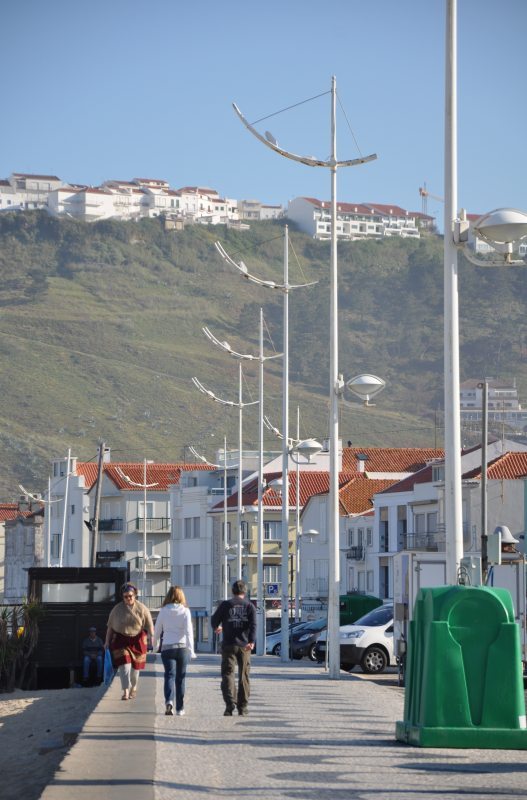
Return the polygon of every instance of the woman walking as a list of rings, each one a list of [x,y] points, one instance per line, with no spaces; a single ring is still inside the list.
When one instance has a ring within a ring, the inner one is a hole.
[[[193,631],[191,617],[182,588],[178,586],[172,586],[169,590],[157,617],[154,632],[154,651],[157,651],[161,642],[161,656],[164,667],[164,694],[166,706],[165,715],[173,715],[174,702],[177,716],[185,716],[184,703],[186,668],[190,658],[195,658]]]
[[[145,667],[148,644],[148,638],[152,640],[154,633],[153,622],[149,609],[137,600],[137,588],[132,584],[126,582],[121,591],[123,600],[112,609],[109,617],[105,644],[105,648],[110,648],[114,667],[118,667],[123,692],[121,700],[133,699],[136,695],[139,671]]]

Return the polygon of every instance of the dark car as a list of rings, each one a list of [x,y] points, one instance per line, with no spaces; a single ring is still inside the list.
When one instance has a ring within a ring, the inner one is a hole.
[[[317,660],[315,653],[315,647],[317,640],[320,635],[327,627],[327,619],[323,618],[309,622],[296,631],[292,632],[290,641],[292,658],[299,659],[306,656],[313,661]]]

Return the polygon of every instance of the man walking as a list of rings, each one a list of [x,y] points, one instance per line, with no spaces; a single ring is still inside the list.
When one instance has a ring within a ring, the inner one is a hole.
[[[238,580],[232,584],[232,598],[222,601],[212,616],[211,623],[216,633],[223,632],[221,672],[221,690],[226,706],[223,716],[232,716],[237,706],[239,715],[244,716],[248,714],[248,704],[250,692],[250,655],[255,646],[256,630],[256,611],[254,605],[245,598],[247,588],[244,581]],[[238,689],[236,694],[236,682],[235,678],[236,666],[238,667]]]

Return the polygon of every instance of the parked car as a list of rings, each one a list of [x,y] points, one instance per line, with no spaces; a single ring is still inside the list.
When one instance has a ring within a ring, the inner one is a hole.
[[[388,665],[395,663],[393,644],[393,604],[389,603],[374,609],[363,616],[353,624],[340,627],[340,668],[348,672],[359,664],[363,672],[371,674],[380,673],[384,671]],[[316,644],[315,653],[317,661],[321,662],[325,660],[326,652],[326,633],[323,632]]]
[[[266,654],[279,655],[281,654],[281,629],[274,630],[273,632],[266,635]],[[293,623],[290,627],[290,638],[292,631],[296,631],[308,624],[308,623],[297,622],[299,623]]]
[[[322,618],[305,624],[302,628],[297,629],[293,631],[290,639],[291,647],[291,654],[293,659],[300,659],[306,655],[312,662],[317,660],[315,653],[315,646],[318,638],[327,626],[327,618]]]

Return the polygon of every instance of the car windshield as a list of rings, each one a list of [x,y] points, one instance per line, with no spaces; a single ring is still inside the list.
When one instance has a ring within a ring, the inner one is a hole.
[[[300,630],[305,627],[309,623],[293,623],[288,630],[297,632],[296,631]],[[278,628],[269,633],[266,634],[267,638],[277,636],[281,636],[281,628]]]
[[[353,623],[354,625],[377,626],[385,624],[389,622],[393,619],[393,605],[384,605],[376,608],[364,615]]]

